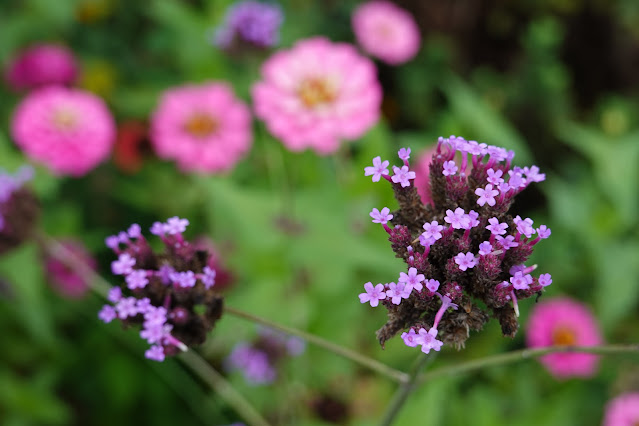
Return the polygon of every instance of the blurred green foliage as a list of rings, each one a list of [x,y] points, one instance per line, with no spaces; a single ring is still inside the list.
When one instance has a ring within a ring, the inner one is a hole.
[[[396,69],[378,63],[385,94],[384,119],[361,140],[331,157],[289,153],[256,122],[253,152],[229,176],[187,176],[148,155],[140,172],[128,175],[109,163],[78,180],[57,178],[39,167],[34,185],[43,205],[42,229],[52,236],[81,238],[98,258],[105,275],[112,257],[103,246],[103,238],[137,221],[144,227],[173,215],[191,218],[190,235],[211,235],[239,280],[226,296],[229,305],[312,332],[406,371],[417,354],[395,339],[381,351],[373,333],[384,321],[384,313],[357,303],[363,281],[390,282],[403,265],[392,254],[382,230],[369,224],[368,213],[373,206],[394,205],[390,189],[363,177],[362,169],[374,156],[391,157],[400,146],[409,145],[415,153],[432,145],[438,136],[453,134],[515,149],[517,165],[538,164],[549,179],[519,196],[515,210],[551,227],[554,234],[535,251],[533,261],[554,277],[546,296],[569,295],[590,304],[610,342],[635,342],[639,339],[637,305],[639,289],[639,139],[636,62],[639,57],[639,9],[634,1],[487,1],[454,14],[452,2],[407,0],[399,2],[414,13],[425,38],[418,58]],[[229,424],[240,417],[173,360],[158,364],[142,359],[144,344],[135,333],[100,323],[95,316],[102,302],[94,295],[80,301],[64,300],[48,286],[38,248],[30,243],[0,259],[0,332],[4,341],[0,353],[0,425],[50,425]],[[231,1],[199,0],[154,0],[139,2],[120,0],[4,0],[0,5],[0,60],[3,66],[20,47],[42,40],[66,43],[76,52],[84,68],[81,85],[104,96],[119,122],[146,119],[164,89],[190,81],[227,80],[245,100],[268,52],[237,58],[212,47],[207,38]],[[525,362],[427,383],[411,395],[396,424],[487,425],[598,425],[620,374],[638,376],[636,358],[603,359],[599,375],[589,380],[555,381],[537,362]],[[365,425],[377,423],[396,386],[316,346],[285,365],[275,386],[249,387],[238,374],[228,379],[275,424],[330,425],[325,400],[345,411],[340,424]],[[348,17],[356,2],[283,0],[286,20],[282,30],[282,47],[316,34],[353,43]],[[513,342],[502,338],[495,323],[471,337],[465,351],[443,350],[433,366],[446,365],[522,347],[524,328]],[[254,326],[225,316],[201,351],[218,368],[235,343],[255,336]],[[9,120],[20,95],[3,88],[0,94],[0,166],[13,170],[25,160],[9,139]],[[524,325],[532,303],[522,303]]]

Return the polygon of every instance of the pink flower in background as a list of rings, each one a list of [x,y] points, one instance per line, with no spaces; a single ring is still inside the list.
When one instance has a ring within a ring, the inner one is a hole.
[[[639,424],[639,392],[623,394],[608,402],[603,422],[603,426],[634,426]]]
[[[87,173],[108,157],[115,139],[115,124],[112,116],[102,99],[88,92],[77,89],[70,89],[59,86],[52,86],[37,90],[29,94],[16,108],[12,121],[12,135],[16,143],[31,159],[44,164],[56,173],[79,176]]]
[[[208,83],[200,85],[188,85],[169,89],[162,95],[159,105],[152,114],[150,136],[152,144],[158,156],[164,159],[175,159],[181,171],[210,173],[230,171],[249,150],[252,144],[251,119],[249,110],[243,102],[236,98],[231,88],[223,83]]]
[[[596,319],[587,307],[579,302],[566,298],[558,298],[540,302],[534,307],[527,324],[527,345],[532,348],[560,345],[573,346],[593,346],[601,343],[602,339]],[[556,353],[541,357],[540,361],[555,378],[580,377],[592,377],[596,372],[599,358],[595,355],[579,353]]]
[[[433,156],[436,152],[437,146],[424,150],[419,156],[415,171],[416,175],[414,182],[423,204],[432,204],[432,198],[430,190],[430,164]]]
[[[392,65],[397,65],[408,61],[416,55],[420,46],[420,34],[419,29],[412,15],[403,9],[388,1],[372,1],[361,5],[353,12],[352,19],[353,30],[359,43],[365,51],[385,62]]]
[[[52,257],[45,258],[45,267],[50,285],[62,296],[71,299],[78,299],[84,297],[89,290],[89,283],[84,280],[74,269],[70,268],[62,262]],[[75,256],[94,270],[97,268],[97,263],[88,252],[81,242],[70,240],[62,241],[63,246]]]
[[[309,147],[321,155],[336,152],[342,140],[352,140],[360,137],[379,119],[382,94],[381,87],[377,79],[375,66],[371,61],[357,53],[353,46],[343,43],[333,43],[324,38],[318,37],[298,42],[292,49],[279,51],[264,63],[261,70],[263,80],[254,85],[252,92],[256,115],[265,122],[270,132],[281,140],[288,149],[299,152]]]
[[[31,47],[21,52],[9,65],[5,73],[5,77],[9,85],[15,90],[19,90],[32,89],[40,86],[49,85],[65,85],[72,84],[75,80],[78,74],[78,67],[72,52],[68,49],[62,46],[50,44],[39,44]]]

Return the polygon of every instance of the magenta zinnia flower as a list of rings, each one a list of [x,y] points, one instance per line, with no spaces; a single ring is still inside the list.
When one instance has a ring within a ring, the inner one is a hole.
[[[415,185],[419,194],[423,204],[428,204],[432,205],[432,199],[430,185],[430,165],[432,158],[436,153],[436,147],[432,147],[422,152],[419,156],[415,171],[416,175],[415,180]]]
[[[250,148],[252,141],[250,112],[245,104],[236,98],[231,88],[223,83],[208,83],[201,85],[190,85],[173,88],[165,92],[151,118],[151,140],[158,157],[176,160],[179,168],[184,171],[207,172],[221,172],[231,170]]]
[[[15,90],[19,90],[32,89],[40,86],[49,85],[65,85],[72,84],[76,78],[78,73],[78,68],[72,52],[63,46],[46,44],[42,44],[33,46],[21,52],[8,66],[5,77],[10,86]]]
[[[89,289],[89,283],[72,268],[68,267],[64,262],[52,257],[45,258],[45,266],[50,283],[56,292],[58,292],[61,296],[72,299],[79,299],[85,296]],[[75,257],[93,269],[97,269],[97,263],[88,252],[81,242],[73,240],[67,240],[62,243],[66,249],[70,251]]]
[[[639,424],[639,392],[634,392],[632,393],[627,393],[616,397],[607,404],[603,424],[603,426],[634,426]]]
[[[86,91],[61,87],[48,87],[32,92],[18,105],[12,120],[12,134],[17,145],[33,160],[43,163],[56,173],[77,176],[84,175],[108,157],[115,138],[115,123],[104,102],[98,97]]]
[[[385,62],[392,65],[397,65],[408,61],[416,55],[420,46],[420,32],[412,15],[389,1],[373,1],[360,5],[352,14],[352,23],[356,38],[365,51]]]
[[[275,53],[262,67],[263,79],[252,88],[256,115],[265,122],[270,132],[282,140],[285,146],[292,151],[299,151],[310,148],[321,154],[328,154],[337,151],[341,140],[352,140],[360,137],[379,119],[382,94],[373,63],[357,53],[353,46],[343,43],[333,43],[324,38],[318,37],[298,42],[292,49]]]
[[[599,344],[603,341],[595,318],[588,308],[579,302],[566,298],[556,298],[551,300],[539,302],[533,309],[527,325],[527,345],[532,348],[556,345],[577,346],[593,346]],[[557,378],[578,377],[591,377],[596,373],[598,362],[598,357],[590,354],[576,353],[556,353],[543,356],[540,360],[550,373]]]

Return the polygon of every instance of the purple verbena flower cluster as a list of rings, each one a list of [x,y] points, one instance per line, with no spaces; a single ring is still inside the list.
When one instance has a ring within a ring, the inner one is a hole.
[[[113,304],[105,305],[97,316],[107,323],[117,318],[125,324],[142,324],[140,336],[152,346],[144,353],[148,359],[163,361],[166,355],[175,355],[178,350],[186,351],[189,346],[203,343],[208,333],[222,314],[223,298],[214,290],[216,271],[209,266],[210,254],[205,251],[198,250],[189,242],[184,239],[183,234],[189,224],[189,220],[172,217],[165,223],[155,222],[151,228],[151,233],[158,236],[164,244],[165,252],[156,255],[142,233],[140,225],[132,224],[128,230],[106,238],[105,243],[118,257],[111,265],[112,274],[124,277],[124,287],[112,287],[107,298]],[[125,297],[124,291],[131,295]]]
[[[229,8],[226,14],[223,25],[215,31],[214,42],[218,47],[225,49],[230,49],[239,44],[246,44],[261,48],[266,48],[275,46],[278,42],[279,36],[279,28],[283,20],[283,14],[279,5],[249,0],[236,3]]]
[[[29,237],[34,226],[39,212],[39,205],[34,195],[25,185],[33,176],[33,169],[28,166],[23,166],[14,174],[10,174],[0,168],[0,254],[17,246]]]
[[[277,366],[286,356],[297,356],[304,352],[305,348],[305,342],[299,338],[295,337],[289,337],[270,329],[265,328],[261,329],[257,339],[251,343],[244,342],[237,344],[225,362],[227,370],[236,370],[241,371],[246,381],[251,384],[255,385],[270,384],[277,378]]]
[[[422,351],[439,350],[443,343],[463,346],[471,329],[480,330],[492,315],[499,320],[504,336],[514,336],[518,328],[518,300],[538,294],[552,282],[550,274],[532,275],[536,266],[525,265],[536,244],[552,233],[545,225],[534,228],[532,219],[507,214],[515,196],[533,182],[541,182],[546,178],[536,166],[521,168],[511,165],[515,153],[506,149],[452,136],[448,138],[440,138],[430,166],[430,184],[433,205],[424,205],[411,181],[416,177],[409,164],[410,149],[402,148],[397,154],[404,164],[400,167],[392,166],[394,176],[389,175],[389,162],[374,157],[372,167],[366,167],[365,174],[378,182],[382,177],[391,183],[400,209],[391,213],[390,208],[374,209],[370,214],[374,223],[380,223],[388,234],[392,249],[408,265],[408,273],[401,272],[397,282],[373,285],[371,281],[364,285],[365,293],[359,294],[360,302],[376,307],[381,303],[389,310],[389,321],[376,333],[381,344],[403,330],[402,339],[410,347],[421,345]]]

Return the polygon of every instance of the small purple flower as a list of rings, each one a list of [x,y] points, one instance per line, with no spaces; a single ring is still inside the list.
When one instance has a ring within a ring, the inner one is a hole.
[[[272,47],[278,43],[279,35],[279,28],[284,19],[281,8],[275,4],[249,0],[235,3],[227,10],[223,23],[215,32],[213,41],[218,46],[224,49],[230,48],[236,39],[253,45],[260,48]]]
[[[491,253],[493,249],[491,243],[488,241],[483,241],[479,246],[479,255],[484,256],[485,256]]]
[[[160,266],[156,274],[160,279],[162,283],[162,284],[167,285],[171,284],[171,274],[175,273],[175,270],[169,265],[165,264],[161,266]]]
[[[400,183],[402,187],[410,187],[410,179],[415,179],[416,175],[414,171],[409,171],[409,167],[405,165],[400,168],[396,166],[393,166],[394,175],[391,178],[392,182],[396,183]]]
[[[132,267],[136,264],[136,260],[127,253],[123,253],[119,255],[118,260],[112,262],[111,267],[112,271],[114,275],[125,275],[131,273]]]
[[[117,236],[119,243],[126,244],[130,242],[129,237],[127,233],[123,231],[120,231]]]
[[[483,143],[478,143],[477,141],[471,140],[472,141],[468,141],[467,150],[467,152],[474,156],[486,155],[487,149],[486,151],[487,144]]]
[[[162,346],[156,345],[152,345],[149,349],[145,351],[145,357],[148,359],[160,362],[164,361],[165,357],[164,350]]]
[[[448,223],[455,229],[463,229],[468,226],[470,221],[464,210],[458,207],[454,212],[450,209],[446,210],[446,216],[443,220]]]
[[[126,297],[128,298],[123,298],[115,305],[115,309],[117,312],[119,318],[123,319],[136,316],[139,312],[136,303],[137,299],[133,297]]]
[[[377,307],[379,303],[379,300],[383,300],[387,298],[384,288],[384,284],[377,284],[375,287],[370,281],[364,285],[365,293],[359,294],[359,298],[361,303],[370,302],[371,307]]]
[[[515,171],[511,170],[509,172],[510,177],[508,183],[509,187],[512,189],[516,190],[518,189],[526,186],[526,181],[521,174],[522,173],[513,172]]]
[[[470,229],[479,225],[480,221],[478,219],[480,214],[473,210],[470,210],[468,214],[467,213],[467,217],[469,221],[469,225],[464,229]]]
[[[149,281],[147,278],[147,274],[145,270],[134,270],[126,276],[125,280],[129,289],[133,290],[137,288],[143,288],[147,285]]]
[[[110,323],[113,319],[115,319],[117,315],[115,309],[110,305],[104,305],[102,309],[100,311],[98,315],[99,319],[106,323]]]
[[[389,221],[392,220],[393,216],[394,215],[390,214],[390,210],[388,207],[384,207],[380,212],[377,208],[373,208],[371,212],[369,214],[373,219],[372,223],[376,223],[385,224]]]
[[[402,283],[397,284],[393,282],[388,284],[389,290],[386,291],[386,297],[391,298],[391,302],[396,305],[400,304],[402,299],[410,297],[410,292],[407,293],[405,285]]]
[[[506,159],[508,154],[506,149],[499,147],[490,145],[488,146],[487,147],[487,152],[495,162],[500,162]]]
[[[423,327],[419,331],[419,335],[422,340],[422,352],[428,354],[430,351],[432,349],[438,352],[443,344],[444,343],[436,339],[438,332],[434,327],[427,331]]]
[[[166,223],[165,228],[166,233],[172,235],[184,233],[189,223],[188,219],[181,219],[176,216],[175,217],[169,218]]]
[[[373,159],[373,166],[365,167],[365,176],[373,176],[372,179],[373,182],[378,182],[382,176],[388,176],[389,174],[388,165],[389,167],[389,161],[382,161],[380,156],[378,156]]]
[[[523,219],[518,215],[512,220],[516,224],[517,230],[520,234],[525,235],[528,239],[536,232],[533,226],[533,220],[529,218]]]
[[[552,279],[550,274],[548,273],[544,273],[546,274],[541,274],[539,277],[538,282],[540,286],[545,287],[549,286],[552,282]]]
[[[494,217],[488,220],[489,224],[486,228],[488,230],[494,235],[496,236],[505,234],[508,227],[508,223],[500,223],[498,219]]]
[[[500,244],[504,250],[508,250],[508,249],[516,247],[520,244],[514,241],[514,236],[510,235],[505,236],[507,237],[497,236],[496,235],[496,239]]]
[[[526,181],[529,182],[539,182],[544,181],[546,177],[545,174],[539,173],[540,169],[536,166],[534,165],[529,168],[524,166],[523,173],[526,177]]]
[[[114,235],[110,235],[112,236],[108,236],[105,240],[105,245],[109,248],[113,250],[114,250],[118,249],[119,245],[119,238]]]
[[[132,224],[129,228],[127,232],[128,236],[133,239],[137,239],[137,238],[141,237],[141,229],[140,225],[136,224]]]
[[[108,292],[107,300],[108,300],[113,303],[116,303],[121,300],[122,296],[122,291],[120,287],[112,287]]]
[[[428,222],[423,225],[423,229],[426,231],[421,234],[426,238],[431,238],[435,240],[435,241],[441,239],[442,237],[441,231],[445,228],[441,225],[439,225],[437,221],[433,221],[429,223]]]
[[[545,225],[541,225],[537,230],[538,237],[541,239],[545,239],[549,238],[551,234],[551,230]]]
[[[433,293],[437,291],[439,289],[440,283],[438,280],[433,279],[429,279],[425,282],[426,288]]]
[[[477,188],[474,193],[479,196],[477,203],[478,205],[483,206],[486,204],[493,207],[496,203],[495,196],[499,195],[499,191],[493,189],[493,184],[488,184],[483,188]]]
[[[525,290],[529,289],[530,284],[532,284],[533,280],[532,276],[529,274],[524,275],[523,272],[519,271],[520,272],[516,272],[514,276],[509,279],[515,289],[520,290]]]
[[[476,264],[478,259],[471,253],[460,253],[454,257],[456,263],[461,271],[465,271],[470,268],[473,268]]]
[[[164,236],[166,232],[165,225],[164,223],[155,221],[152,225],[150,229],[150,231],[153,235],[160,236]]]
[[[414,289],[420,292],[423,288],[423,285],[421,284],[425,279],[424,274],[417,274],[417,268],[411,267],[408,272],[408,274],[401,272],[397,283],[404,283],[406,290],[410,290]]]
[[[417,345],[421,344],[422,340],[420,335],[416,333],[414,329],[412,327],[407,334],[406,332],[402,333],[401,337],[406,345],[410,347],[416,347]]]
[[[493,168],[487,170],[487,176],[488,174],[487,180],[488,182],[496,187],[497,187],[502,183],[504,182],[503,176],[503,172],[504,171],[500,170],[495,171]]]
[[[216,271],[209,267],[210,266],[205,266],[203,269],[203,273],[201,277],[201,280],[205,286],[206,289],[213,287],[215,283]]]
[[[167,310],[163,307],[159,307],[151,306],[146,309],[144,314],[145,324],[156,325],[164,325],[167,320]],[[140,300],[150,300],[146,298]]]
[[[144,297],[146,298],[138,299],[136,303],[136,307],[139,313],[146,315],[146,314],[150,309],[154,309],[155,308],[151,303],[149,297]]]
[[[410,158],[411,149],[409,148],[402,148],[398,151],[398,155],[401,160],[406,161]]]
[[[194,287],[196,283],[196,279],[195,274],[191,271],[187,271],[183,272],[173,272],[170,276],[172,282],[180,287],[185,288],[189,288]]]
[[[445,176],[450,176],[455,175],[456,171],[457,172],[458,168],[455,162],[451,160],[452,161],[448,161],[444,162],[443,166],[443,170],[442,174]]]

